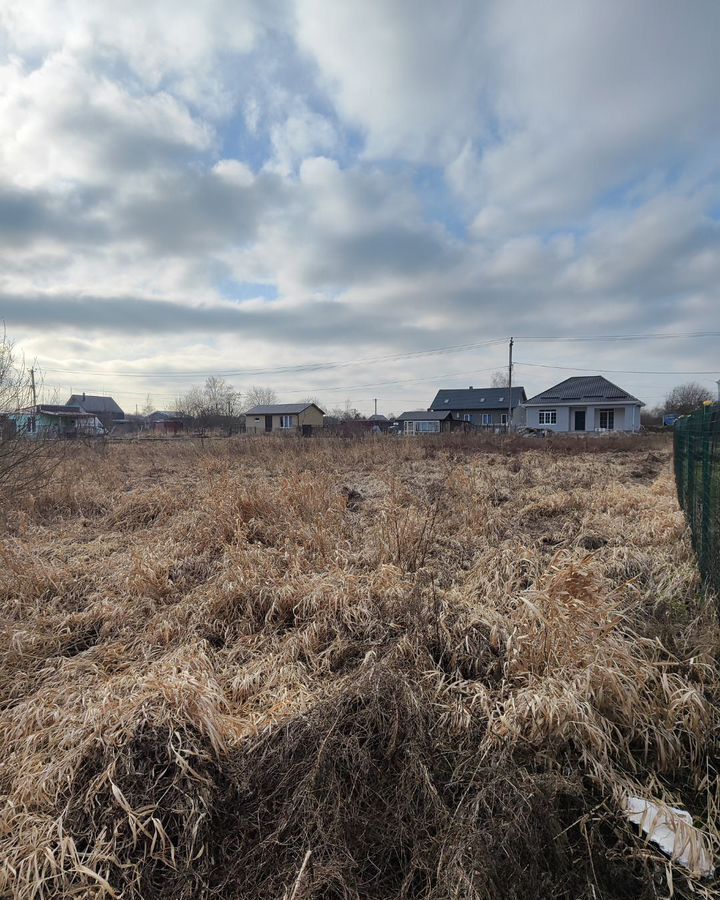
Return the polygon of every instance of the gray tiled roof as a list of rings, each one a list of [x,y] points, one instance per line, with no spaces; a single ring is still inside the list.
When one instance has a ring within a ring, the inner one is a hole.
[[[313,406],[319,409],[314,403],[298,403],[295,404],[259,405],[251,408],[246,411],[246,415],[270,415],[293,414],[298,414]],[[319,411],[324,414],[323,410]]]
[[[531,405],[554,402],[604,402],[609,401],[639,403],[642,402],[602,376],[576,376],[569,378],[531,398],[527,401],[526,405]]]
[[[117,415],[124,416],[123,411],[112,397],[107,396],[80,394],[73,394],[67,402],[67,405],[72,405],[79,406],[84,410],[95,414],[110,413]]]
[[[509,392],[507,388],[470,388],[466,389],[455,389],[439,390],[431,405],[432,410],[479,410],[496,409],[507,410],[509,403]],[[526,398],[524,387],[518,386],[512,388],[512,404],[513,408],[521,404]]]
[[[398,421],[442,421],[448,418],[452,418],[452,414],[449,410],[443,411],[421,410],[419,411],[410,411],[404,412],[398,417]]]

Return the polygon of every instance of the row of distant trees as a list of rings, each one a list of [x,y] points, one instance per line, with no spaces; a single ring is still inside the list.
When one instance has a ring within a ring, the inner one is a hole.
[[[706,402],[714,399],[711,391],[696,382],[690,382],[677,386],[668,393],[663,403],[654,408],[642,411],[642,422],[646,425],[658,425],[662,424],[664,416],[669,415],[681,416],[689,414],[700,407]]]
[[[213,427],[234,426],[241,415],[254,406],[263,405],[272,405],[278,403],[277,393],[271,387],[253,386],[244,391],[239,389],[221,377],[209,376],[203,385],[195,385],[176,399],[173,411],[184,418],[191,419],[202,427]],[[317,396],[310,395],[300,398],[301,402],[314,403],[325,411],[329,418],[344,423],[364,419],[363,415],[347,401],[344,405],[326,408]],[[153,407],[149,396],[145,411],[151,412]]]
[[[253,406],[278,403],[277,393],[271,388],[254,386],[245,391],[241,391],[221,377],[209,376],[203,385],[192,386],[187,392],[177,398],[174,405],[174,411],[179,415],[198,420],[214,417],[223,417],[230,418],[237,417]]]

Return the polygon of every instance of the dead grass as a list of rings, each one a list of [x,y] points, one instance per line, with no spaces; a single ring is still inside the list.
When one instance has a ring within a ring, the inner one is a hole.
[[[717,854],[718,630],[713,604],[704,597],[674,491],[668,449],[658,440],[573,442],[445,440],[281,441],[260,439],[223,442],[128,444],[65,459],[52,484],[5,509],[7,528],[0,542],[0,792],[0,895],[24,900],[61,897],[186,898],[483,898],[589,898],[720,897],[717,884],[690,878],[644,841],[620,813],[627,793],[683,805],[707,831]]]

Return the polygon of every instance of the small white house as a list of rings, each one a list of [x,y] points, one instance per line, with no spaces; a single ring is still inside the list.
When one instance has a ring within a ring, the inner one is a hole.
[[[640,412],[644,403],[601,376],[571,377],[522,403],[526,427],[565,433],[608,432],[613,431],[635,432],[640,429]]]
[[[402,412],[397,421],[401,424],[404,435],[418,436],[417,435],[447,432],[452,429],[453,415],[451,411],[442,411],[422,410]]]

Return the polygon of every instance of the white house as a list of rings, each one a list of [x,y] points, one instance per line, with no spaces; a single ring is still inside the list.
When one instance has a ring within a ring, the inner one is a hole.
[[[632,432],[640,429],[640,412],[644,403],[601,376],[582,376],[569,378],[522,403],[526,426],[558,432],[572,433],[618,431]]]

